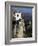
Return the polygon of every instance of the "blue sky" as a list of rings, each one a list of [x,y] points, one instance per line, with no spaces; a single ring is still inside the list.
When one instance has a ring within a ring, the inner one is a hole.
[[[24,15],[24,19],[27,20],[31,20],[32,18],[32,7],[13,7],[12,5],[11,10],[14,11],[16,10],[17,12],[21,11],[19,12],[24,13],[27,15]],[[28,13],[29,13],[29,14],[28,15]]]
[[[12,9],[17,11],[17,12],[21,11],[20,12],[28,13],[32,13],[32,8],[28,7],[30,8],[20,7],[12,7]]]

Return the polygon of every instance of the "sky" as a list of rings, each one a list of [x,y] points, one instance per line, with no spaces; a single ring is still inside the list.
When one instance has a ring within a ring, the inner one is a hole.
[[[21,13],[25,13],[27,15],[24,15],[24,19],[27,20],[31,20],[32,18],[32,7],[12,7],[14,6],[11,7],[12,11],[14,10],[15,11],[16,10],[19,14],[19,10]],[[29,13],[29,14],[28,15],[28,13]]]
[[[32,8],[31,7],[27,8],[29,7],[12,7],[12,10],[16,10],[17,12],[21,11],[19,12],[28,13],[32,13]]]

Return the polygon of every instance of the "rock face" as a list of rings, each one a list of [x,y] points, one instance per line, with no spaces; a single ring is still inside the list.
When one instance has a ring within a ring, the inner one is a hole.
[[[24,19],[22,19],[22,17],[21,13],[15,13],[13,16],[13,21],[15,22],[16,21],[15,25],[13,22],[13,27],[14,37],[21,38],[23,38],[24,33],[22,32],[25,30],[25,26]]]
[[[24,24],[24,20],[22,18],[19,23],[16,31],[18,32],[16,34],[17,38],[23,38],[23,37],[24,33],[23,35],[24,27],[25,27]]]

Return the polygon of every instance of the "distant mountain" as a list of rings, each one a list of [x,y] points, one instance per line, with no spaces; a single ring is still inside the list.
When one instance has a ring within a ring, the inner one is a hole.
[[[32,13],[22,13],[22,15],[25,21],[30,20],[32,20]]]

